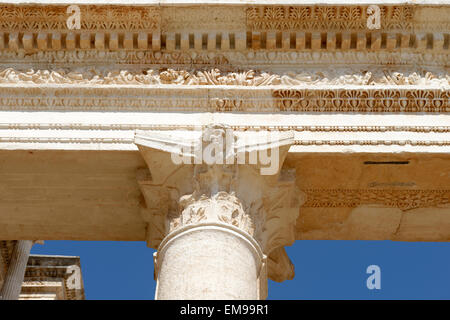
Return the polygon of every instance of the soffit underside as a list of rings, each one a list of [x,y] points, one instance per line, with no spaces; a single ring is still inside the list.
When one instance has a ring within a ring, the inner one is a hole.
[[[450,217],[448,184],[450,171],[448,154],[420,155],[411,153],[395,154],[289,154],[284,167],[296,169],[298,187],[306,196],[306,202],[302,205],[296,225],[297,239],[356,239],[416,241],[449,241]],[[140,210],[143,200],[136,178],[137,171],[146,167],[139,152],[83,151],[1,151],[0,186],[0,239],[35,238],[77,240],[106,240],[145,241],[145,223]]]

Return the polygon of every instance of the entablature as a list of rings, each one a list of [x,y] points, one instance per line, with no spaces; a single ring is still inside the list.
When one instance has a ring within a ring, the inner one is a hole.
[[[244,53],[257,63],[257,52],[266,55],[271,64],[283,63],[283,52],[297,59],[308,61],[308,53],[314,53],[313,61],[318,62],[324,53],[328,53],[327,63],[337,62],[352,53],[365,57],[366,63],[391,63],[391,55],[401,53],[400,62],[413,64],[409,57],[418,55],[415,60],[425,59],[434,64],[438,55],[444,55],[448,58],[450,27],[448,19],[450,8],[446,2],[371,1],[347,2],[296,3],[292,1],[261,1],[257,3],[246,1],[220,3],[212,1],[193,2],[177,1],[139,3],[119,2],[77,2],[79,17],[79,26],[69,28],[68,20],[75,11],[68,11],[69,2],[50,2],[21,3],[17,1],[2,1],[0,13],[0,49],[4,60],[15,58],[26,62],[26,58],[36,61],[49,59],[55,54],[57,60],[76,52],[74,59],[80,55],[83,60],[90,56],[100,62],[106,58],[133,63],[148,63],[148,59],[159,60],[167,53],[174,57],[184,54],[191,55],[222,53],[233,55]],[[374,28],[368,23],[376,9],[380,22]],[[377,59],[369,58],[371,52]],[[93,56],[88,51],[98,52]]]

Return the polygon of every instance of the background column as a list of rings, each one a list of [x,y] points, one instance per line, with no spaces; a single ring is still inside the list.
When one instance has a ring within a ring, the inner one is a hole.
[[[21,290],[22,285],[30,251],[33,245],[33,240],[18,240],[14,248],[9,265],[5,280],[2,288],[0,294],[2,300],[18,300]]]

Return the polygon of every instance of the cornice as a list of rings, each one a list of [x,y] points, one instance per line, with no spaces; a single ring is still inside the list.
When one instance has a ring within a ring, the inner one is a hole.
[[[116,53],[125,57],[131,52],[136,53],[138,62],[146,64],[148,53],[190,53],[194,52],[215,53],[223,52],[253,54],[266,50],[276,58],[279,52],[301,55],[301,53],[330,53],[339,61],[339,53],[374,53],[381,62],[398,53],[417,54],[422,59],[427,59],[427,55],[445,54],[448,59],[450,24],[446,18],[450,12],[450,6],[443,3],[378,2],[381,21],[380,29],[370,30],[367,25],[369,3],[328,3],[314,4],[270,3],[266,2],[233,4],[189,3],[157,3],[145,6],[133,6],[121,4],[112,4],[79,5],[82,18],[80,30],[69,30],[66,25],[68,4],[51,5],[27,4],[0,4],[0,51],[15,52],[24,56],[36,53],[57,52],[59,56],[82,50]],[[94,57],[102,61],[102,53]]]

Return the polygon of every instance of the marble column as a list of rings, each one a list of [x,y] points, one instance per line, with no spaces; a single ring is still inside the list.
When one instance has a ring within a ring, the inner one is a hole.
[[[18,240],[13,250],[8,269],[0,294],[1,300],[18,300],[21,290],[29,255],[34,242],[31,240]]]
[[[295,185],[295,171],[281,168],[293,139],[290,133],[275,136],[262,133],[237,133],[222,125],[208,125],[200,132],[137,132],[135,140],[149,168],[138,172],[138,181],[145,200],[141,211],[143,219],[147,222],[147,242],[150,247],[157,249],[155,256],[156,299],[266,299],[268,277],[276,281],[291,279],[295,273],[283,247],[292,244],[295,239],[295,222],[299,213],[299,205],[302,198]],[[273,163],[268,163],[268,153],[272,156]],[[272,166],[272,170],[266,170],[265,165]]]
[[[260,245],[250,234],[238,226],[223,222],[226,218],[237,221],[245,214],[238,200],[233,196],[223,192],[206,199],[194,201],[182,209],[182,219],[191,219],[200,221],[182,226],[169,233],[159,245],[156,260],[157,287],[156,299],[259,299],[261,292],[259,284],[259,277],[265,278],[265,260]],[[204,219],[200,219],[201,215],[205,215]]]

